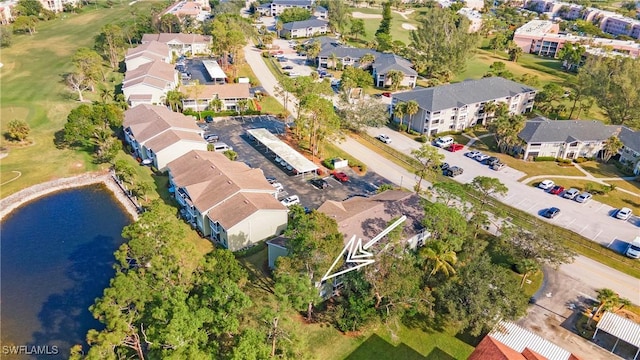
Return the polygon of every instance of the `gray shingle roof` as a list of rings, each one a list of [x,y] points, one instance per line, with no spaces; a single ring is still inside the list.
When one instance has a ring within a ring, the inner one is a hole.
[[[626,127],[622,127],[620,132],[618,136],[626,148],[630,149],[636,152],[640,152],[640,131],[633,131]]]
[[[377,56],[381,54],[374,50],[361,48],[347,47],[334,43],[325,43],[320,53],[319,52],[319,57],[328,57],[334,54],[339,58],[349,57],[350,58],[360,58],[366,54],[370,53],[377,57]]]
[[[317,6],[315,9],[316,12],[328,12],[328,10],[322,6]]]
[[[542,117],[538,117],[526,122],[524,129],[517,135],[523,140],[528,143],[568,143],[576,141],[602,141],[607,139],[619,131],[619,127],[612,125],[606,125],[599,121],[583,120],[552,120]]]
[[[457,83],[427,88],[423,88],[398,94],[394,94],[394,98],[404,102],[414,100],[418,103],[420,107],[428,111],[438,111],[491,100],[528,92],[535,91],[535,89],[525,85],[499,77],[490,77],[477,80],[469,80]]]
[[[322,20],[313,17],[308,20],[302,21],[296,21],[283,24],[283,30],[289,30],[289,31],[308,28],[312,28],[326,26],[328,23],[328,21]]]
[[[394,54],[388,54],[380,54],[376,57],[375,61],[372,66],[378,74],[383,74],[388,72],[392,70],[397,70],[402,72],[406,75],[418,75],[416,71],[411,67],[411,62],[401,57]]]
[[[315,0],[273,0],[272,3],[278,5],[284,5],[303,6],[312,6],[314,1]]]

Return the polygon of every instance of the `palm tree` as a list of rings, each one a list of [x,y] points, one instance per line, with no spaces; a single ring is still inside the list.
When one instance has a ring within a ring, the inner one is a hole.
[[[244,113],[247,109],[249,105],[249,100],[244,99],[237,101],[237,106],[239,110],[239,113]]]
[[[331,53],[330,57],[329,55],[329,60],[330,60],[332,65],[335,71],[337,69],[338,59],[336,54],[335,53]]]
[[[222,100],[220,98],[216,98],[210,101],[209,107],[213,109],[215,113],[216,112],[220,112],[224,104]]]
[[[277,32],[277,36],[280,37],[280,32],[283,28],[283,24],[282,22],[278,20],[275,24],[275,28]]]
[[[491,102],[487,102],[484,106],[484,112],[485,118],[487,121],[492,118],[494,116],[498,106],[497,105],[495,101],[489,101]]]
[[[418,103],[414,100],[411,100],[406,103],[406,108],[405,110],[407,115],[409,115],[410,121],[409,126],[408,124],[407,132],[412,128],[413,124],[413,115],[414,115],[419,111],[419,107]]]
[[[166,105],[168,105],[173,111],[180,112],[182,108],[182,101],[185,97],[183,93],[177,90],[170,90],[172,91],[168,91],[165,99]]]
[[[517,62],[519,57],[523,54],[523,50],[516,44],[512,41],[509,42],[508,49],[509,57],[510,61]]]
[[[595,290],[598,294],[597,298],[600,303],[598,307],[589,320],[586,327],[590,326],[590,325],[594,318],[598,316],[602,311],[609,310],[619,306],[624,306],[630,303],[629,299],[621,298],[617,293],[610,289],[604,288],[603,289]]]
[[[603,145],[603,148],[601,152],[601,158],[604,163],[608,162],[613,155],[617,154],[624,145],[620,139],[617,136],[613,135],[606,140]]]
[[[431,269],[429,277],[434,275],[439,272],[443,273],[447,277],[456,273],[454,266],[457,262],[457,256],[455,252],[446,248],[441,242],[432,242],[420,250],[420,255],[425,261],[425,265]]]
[[[539,267],[535,260],[531,259],[525,259],[516,264],[516,266],[519,272],[523,275],[520,286],[521,288],[525,284],[527,277],[531,274],[537,271]]]
[[[375,60],[375,56],[371,53],[367,53],[361,57],[359,63],[360,63],[360,67],[364,68],[368,68]]]
[[[393,112],[394,117],[399,118],[400,120],[399,127],[401,128],[403,124],[403,120],[405,113],[406,107],[406,103],[399,103],[395,105]]]
[[[109,99],[113,99],[113,90],[105,86],[101,86],[99,89],[99,95],[101,99],[102,103],[106,104],[107,103]]]
[[[387,71],[386,78],[391,81],[391,86],[394,91],[397,90],[401,83],[404,78],[404,73],[400,71],[396,70],[392,70],[388,72]]]

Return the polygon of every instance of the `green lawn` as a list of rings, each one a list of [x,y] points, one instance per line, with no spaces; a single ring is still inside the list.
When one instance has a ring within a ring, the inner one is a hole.
[[[419,23],[415,19],[414,14],[408,15],[406,19],[396,12],[392,11],[392,17],[390,31],[393,40],[399,40],[408,45],[410,44],[410,31],[403,28],[401,24],[405,23],[413,25],[417,27]],[[375,37],[375,33],[378,29],[378,28],[382,19],[381,17],[376,19],[363,19],[365,26],[366,36],[359,38],[365,42],[373,40]],[[350,8],[351,13],[356,12],[367,14],[373,14],[382,15],[382,8]]]
[[[579,164],[583,169],[587,171],[594,176],[599,178],[622,177],[626,175],[619,171],[615,165],[611,164],[604,164],[600,162],[594,161],[590,161]]]
[[[69,150],[60,150],[55,147],[53,141],[55,133],[63,128],[68,112],[78,105],[75,94],[66,89],[62,81],[62,75],[73,69],[69,59],[78,47],[93,47],[94,37],[104,24],[117,22],[130,15],[130,11],[135,8],[137,12],[149,11],[153,2],[138,2],[131,6],[117,1],[111,9],[105,8],[85,7],[81,14],[63,14],[60,18],[38,24],[37,33],[32,36],[26,35],[15,35],[13,45],[9,48],[4,48],[0,54],[0,60],[4,65],[0,70],[0,80],[2,84],[2,90],[0,94],[0,117],[3,121],[1,129],[4,133],[8,121],[15,119],[25,119],[31,128],[30,138],[32,145],[17,147],[0,138],[0,146],[9,148],[9,155],[1,160],[0,167],[0,178],[12,179],[16,171],[21,173],[20,178],[2,186],[2,197],[7,196],[29,186],[56,178],[70,176],[98,169],[88,154]],[[86,94],[89,100],[95,99],[96,95]],[[116,86],[115,79],[111,86]]]

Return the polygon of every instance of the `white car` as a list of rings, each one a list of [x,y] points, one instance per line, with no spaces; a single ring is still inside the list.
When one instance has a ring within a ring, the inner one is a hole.
[[[555,184],[552,180],[545,180],[538,184],[538,188],[545,190],[548,190],[552,188]]]
[[[283,191],[283,189],[284,189],[282,184],[278,182],[270,184],[279,192]]]
[[[592,197],[591,193],[585,192],[576,197],[575,200],[576,201],[580,203],[585,203],[589,201]]]
[[[631,258],[638,259],[640,258],[640,236],[634,239],[629,245],[626,251],[625,255]]]
[[[580,193],[579,189],[571,188],[567,190],[566,190],[563,195],[564,198],[569,199],[571,200],[576,198]]]
[[[450,136],[439,137],[435,142],[435,146],[442,148],[445,148],[453,144],[454,143],[454,139]]]
[[[616,214],[616,218],[622,220],[626,220],[630,218],[632,214],[632,210],[628,208],[624,207],[620,209],[619,209]]]
[[[464,155],[468,157],[473,159],[474,158],[477,156],[482,154],[481,152],[477,151],[471,151],[464,154]]]
[[[490,158],[490,156],[485,154],[478,154],[474,159],[479,162],[481,162],[485,161],[485,160]]]
[[[386,144],[392,143],[390,137],[384,134],[381,134],[377,136],[377,139]]]
[[[296,195],[292,195],[286,198],[281,201],[281,204],[287,207],[289,207],[293,205],[300,204],[300,200],[298,196]]]

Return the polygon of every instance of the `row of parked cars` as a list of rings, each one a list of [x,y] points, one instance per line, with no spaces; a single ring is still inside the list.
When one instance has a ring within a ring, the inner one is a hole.
[[[579,203],[585,203],[592,199],[592,195],[588,192],[580,192],[580,190],[573,188],[566,189],[562,186],[556,184],[551,180],[544,180],[538,184],[538,188],[542,189],[551,194],[561,196],[566,199],[573,200]],[[615,218],[622,220],[628,220],[632,215],[632,209],[624,207],[617,210],[615,214]]]
[[[493,170],[498,171],[505,167],[505,164],[501,162],[497,157],[490,156],[483,153],[479,151],[472,151],[465,153],[465,157],[466,156],[488,166]]]
[[[298,204],[300,204],[300,200],[298,196],[296,195],[290,195],[280,201],[283,206],[289,207]],[[278,182],[276,178],[274,177],[266,177],[267,181],[278,191],[278,193],[284,192],[284,188],[282,184]]]

